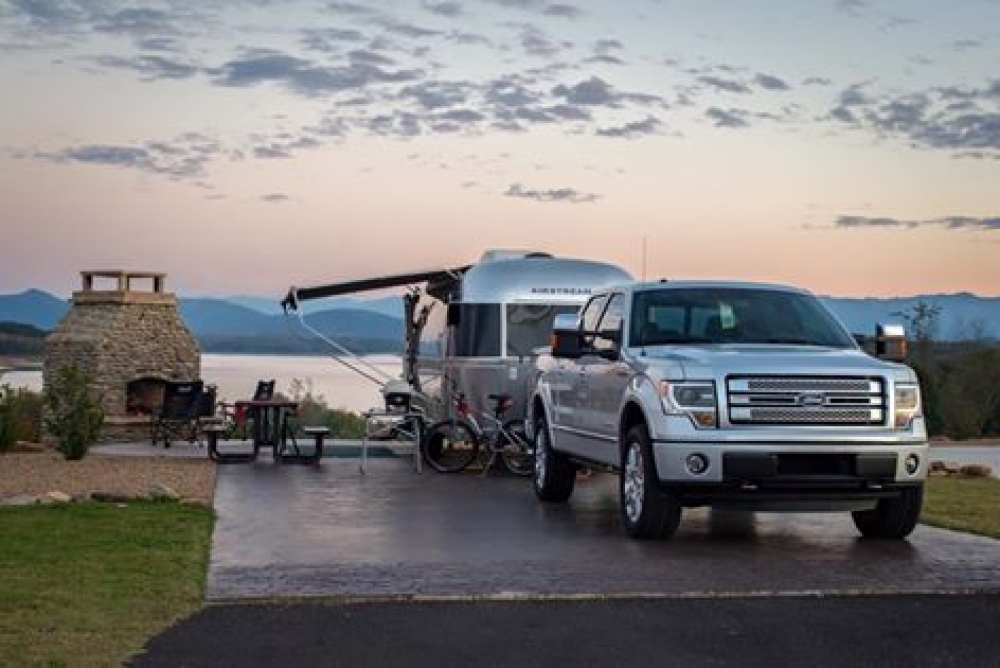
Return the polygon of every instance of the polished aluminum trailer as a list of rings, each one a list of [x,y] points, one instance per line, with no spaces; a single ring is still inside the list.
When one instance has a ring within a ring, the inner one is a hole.
[[[575,313],[594,291],[632,279],[624,269],[604,262],[554,257],[545,253],[514,251],[487,251],[475,264],[437,270],[371,278],[309,288],[291,288],[282,303],[286,310],[298,313],[304,326],[325,339],[337,352],[336,359],[381,385],[383,392],[399,393],[401,387],[409,392],[432,420],[447,413],[452,392],[462,392],[475,410],[490,410],[489,394],[508,393],[516,401],[508,413],[512,417],[522,416],[534,380],[537,354],[548,346],[553,318],[560,313]],[[401,381],[383,376],[350,351],[309,326],[299,308],[302,301],[397,286],[410,287],[404,297],[406,350]]]

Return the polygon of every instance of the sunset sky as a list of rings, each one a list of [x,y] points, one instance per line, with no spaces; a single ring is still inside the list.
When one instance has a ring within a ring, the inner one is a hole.
[[[169,288],[185,295],[282,295],[288,287],[465,264],[489,248],[528,248],[618,263],[636,275],[656,278],[734,278],[792,283],[829,296],[886,296],[965,291],[1000,297],[1000,1],[779,0],[764,2],[497,0],[381,0],[377,2],[0,0],[0,294],[38,287],[65,297],[78,286],[80,269],[124,269],[167,271]]]

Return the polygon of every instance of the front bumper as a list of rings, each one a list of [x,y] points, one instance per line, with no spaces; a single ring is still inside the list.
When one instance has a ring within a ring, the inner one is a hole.
[[[678,484],[735,486],[749,489],[754,487],[810,489],[868,487],[919,483],[925,479],[928,465],[928,447],[926,441],[894,445],[883,442],[860,442],[842,443],[798,441],[794,442],[728,442],[657,440],[652,444],[660,483],[668,485]],[[694,455],[701,455],[709,465],[697,475],[689,470],[687,460]],[[908,471],[906,461],[912,456],[918,459],[919,464],[913,472]]]

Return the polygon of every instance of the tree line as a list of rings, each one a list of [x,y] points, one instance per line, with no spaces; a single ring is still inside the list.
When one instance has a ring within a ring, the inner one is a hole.
[[[920,380],[927,426],[930,435],[962,439],[1000,436],[1000,343],[983,336],[984,328],[971,324],[962,340],[941,341],[936,337],[942,308],[921,301],[906,312],[894,313],[906,322],[910,344],[906,361],[916,371]]]

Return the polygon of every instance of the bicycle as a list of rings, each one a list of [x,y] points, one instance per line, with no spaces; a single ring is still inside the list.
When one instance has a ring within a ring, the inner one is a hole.
[[[478,412],[490,425],[484,430],[480,425],[463,393],[455,393],[453,400],[455,410],[453,416],[437,422],[428,427],[421,442],[422,456],[429,466],[438,472],[452,473],[464,470],[478,457],[482,444],[486,446],[489,457],[481,472],[484,477],[499,457],[510,473],[521,477],[531,475],[534,470],[534,449],[525,432],[523,421],[516,419],[504,420],[505,414],[514,404],[512,397],[506,394],[489,394],[489,399],[494,402],[493,414]]]

